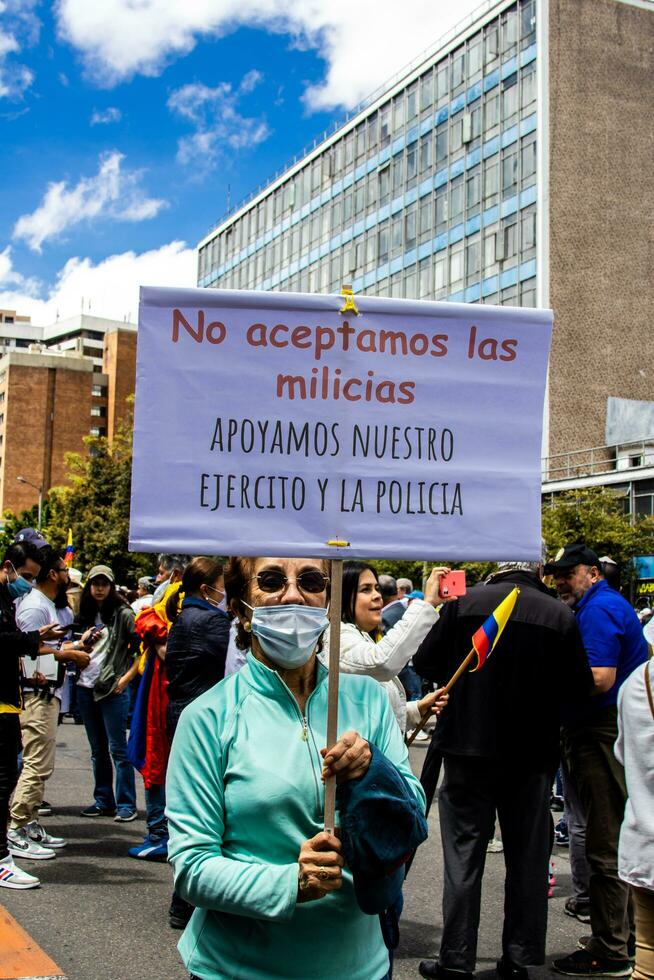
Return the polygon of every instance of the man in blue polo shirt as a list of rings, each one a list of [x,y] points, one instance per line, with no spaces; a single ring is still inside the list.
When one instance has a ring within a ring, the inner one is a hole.
[[[553,961],[556,972],[571,976],[629,976],[632,969],[627,950],[630,928],[628,886],[619,879],[617,869],[618,838],[626,799],[624,772],[614,755],[614,744],[617,737],[617,698],[620,687],[635,668],[647,659],[648,651],[637,616],[629,603],[604,580],[599,557],[583,544],[567,545],[556,559],[545,566],[545,574],[553,574],[560,597],[574,610],[595,683],[594,695],[578,705],[566,720],[562,733],[564,755],[587,817],[586,854],[591,874],[589,892],[592,935],[582,947],[569,956]]]

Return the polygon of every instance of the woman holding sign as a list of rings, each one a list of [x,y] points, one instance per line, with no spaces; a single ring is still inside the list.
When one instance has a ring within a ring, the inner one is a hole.
[[[345,561],[343,571],[343,588],[340,668],[343,673],[368,675],[381,683],[387,692],[397,721],[403,733],[409,728],[416,727],[425,713],[438,715],[447,702],[447,696],[440,698],[440,690],[435,691],[418,701],[407,702],[404,689],[397,675],[407,664],[439,617],[438,606],[453,599],[440,596],[440,578],[450,570],[444,567],[433,568],[425,587],[425,600],[413,599],[401,619],[376,643],[371,634],[380,629],[383,603],[376,570],[373,566],[360,561]],[[320,658],[326,663],[328,658],[328,635]]]
[[[255,980],[334,980],[381,980],[388,975],[389,961],[377,915],[362,913],[355,895],[351,873],[345,869],[341,840],[323,830],[324,778],[334,775],[341,784],[363,779],[379,757],[403,782],[412,802],[422,810],[424,795],[408,764],[407,752],[384,691],[369,678],[343,676],[339,694],[339,741],[326,752],[327,671],[315,656],[328,623],[329,565],[318,560],[277,558],[233,558],[226,569],[225,584],[230,605],[239,622],[239,645],[252,648],[242,671],[225,679],[186,708],[178,725],[168,770],[169,859],[174,866],[176,889],[197,908],[180,941],[180,952],[192,975],[203,980],[226,980],[237,976]]]

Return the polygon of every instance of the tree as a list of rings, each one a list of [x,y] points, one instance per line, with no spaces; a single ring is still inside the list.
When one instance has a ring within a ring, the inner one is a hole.
[[[53,546],[64,549],[69,529],[72,529],[75,554],[75,565],[87,573],[94,564],[107,564],[112,568],[118,581],[122,583],[132,582],[141,575],[150,574],[155,570],[155,556],[128,552],[128,542],[132,457],[132,425],[130,419],[120,425],[111,444],[106,437],[89,436],[85,440],[90,455],[67,453],[66,460],[71,485],[52,488],[48,496],[47,518],[43,528],[44,536]]]
[[[550,505],[547,501],[543,507],[543,534],[547,547],[548,556],[553,557],[560,548],[567,544],[583,541],[600,556],[607,555],[621,566],[624,583],[635,576],[632,560],[636,555],[651,554],[654,550],[654,519],[650,517],[640,518],[633,522],[624,509],[624,497],[609,488],[594,487],[585,489],[566,491],[557,496]]]

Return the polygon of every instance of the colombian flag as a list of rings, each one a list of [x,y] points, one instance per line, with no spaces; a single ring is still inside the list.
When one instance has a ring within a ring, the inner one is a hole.
[[[520,590],[516,587],[508,594],[472,637],[472,646],[477,655],[477,665],[471,672],[479,670],[484,664],[487,658],[491,654],[505,627],[513,611]]]
[[[72,567],[74,560],[74,550],[73,543],[72,530],[73,529],[69,528],[67,543],[64,558],[66,564],[69,568]]]

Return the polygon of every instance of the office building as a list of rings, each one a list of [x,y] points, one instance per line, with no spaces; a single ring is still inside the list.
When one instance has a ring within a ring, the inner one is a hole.
[[[609,401],[651,405],[654,307],[650,244],[654,178],[652,163],[651,108],[654,103],[654,6],[645,0],[489,0],[428,54],[218,225],[199,243],[199,286],[337,292],[349,282],[357,293],[476,303],[553,307],[555,318],[544,435],[544,483],[551,492],[599,481],[626,487],[632,501],[635,482],[648,485],[642,506],[654,509],[654,430],[643,433],[630,407],[610,416]]]

